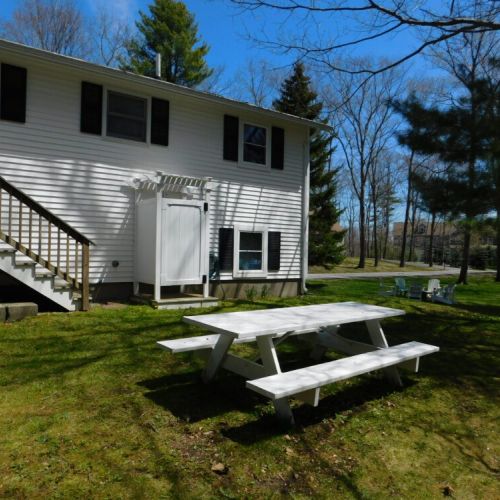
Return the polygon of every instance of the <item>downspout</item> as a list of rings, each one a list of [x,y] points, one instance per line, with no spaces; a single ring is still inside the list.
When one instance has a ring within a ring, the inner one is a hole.
[[[304,144],[304,163],[302,201],[302,219],[301,252],[301,294],[305,294],[307,291],[306,283],[308,272],[308,251],[309,217],[309,206],[310,184],[310,145],[309,140],[310,132],[308,128],[307,133],[307,139]]]

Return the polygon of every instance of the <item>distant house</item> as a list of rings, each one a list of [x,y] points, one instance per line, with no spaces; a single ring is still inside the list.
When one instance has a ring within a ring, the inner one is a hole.
[[[296,295],[304,285],[307,269],[309,156],[309,134],[311,127],[326,127],[317,123],[150,78],[140,76],[0,40],[0,173],[1,179],[0,220],[0,271],[69,310],[88,306],[88,287],[93,297],[103,300],[149,294],[156,304],[191,305],[215,300],[209,296],[238,297],[250,286],[278,295]]]
[[[447,249],[461,246],[463,239],[462,233],[455,223],[449,222],[435,222],[433,245],[435,252],[443,253],[443,247]],[[421,219],[415,222],[414,247],[417,256],[421,258],[427,258],[427,253],[430,245],[431,227],[430,221],[425,219]],[[393,242],[396,247],[401,247],[404,224],[403,222],[395,222],[393,225]],[[409,242],[411,235],[411,227],[409,224],[407,237]]]

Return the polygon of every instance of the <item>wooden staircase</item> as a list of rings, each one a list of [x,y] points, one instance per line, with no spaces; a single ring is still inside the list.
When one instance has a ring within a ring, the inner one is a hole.
[[[69,311],[89,309],[89,249],[91,241],[3,178],[0,176],[0,270],[41,294]]]

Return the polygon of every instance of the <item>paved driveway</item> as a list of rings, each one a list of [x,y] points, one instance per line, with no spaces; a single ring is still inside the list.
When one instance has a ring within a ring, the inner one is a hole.
[[[308,274],[308,280],[319,279],[355,279],[378,278],[405,277],[428,277],[449,275],[452,276],[459,274],[459,268],[448,268],[434,271],[417,271],[395,272],[367,272],[345,273],[312,273]],[[480,270],[473,270],[469,269],[468,275],[495,274],[495,271],[489,270],[484,271]]]

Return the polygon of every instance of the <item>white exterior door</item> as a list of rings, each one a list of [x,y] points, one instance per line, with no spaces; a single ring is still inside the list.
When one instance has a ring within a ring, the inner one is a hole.
[[[205,269],[206,251],[206,215],[203,202],[187,200],[176,200],[164,199],[162,204],[161,233],[161,285],[166,286],[170,285],[199,284],[203,282],[203,275],[207,273]]]

